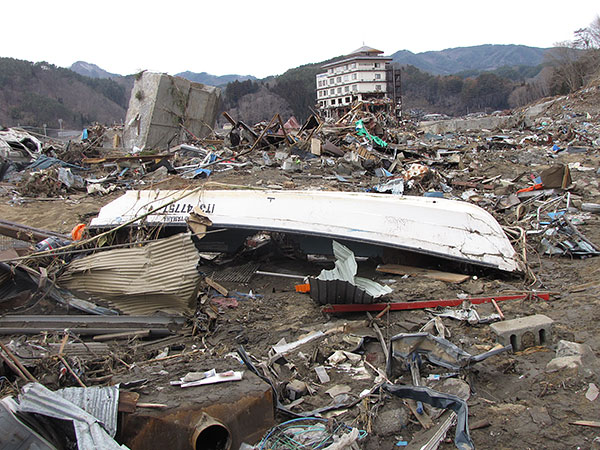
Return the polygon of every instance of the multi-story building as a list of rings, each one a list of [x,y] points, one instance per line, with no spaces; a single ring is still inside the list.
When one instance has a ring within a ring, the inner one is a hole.
[[[362,46],[339,61],[321,66],[328,71],[316,75],[317,101],[318,107],[326,117],[336,117],[348,111],[352,103],[356,100],[365,100],[382,99],[391,95],[389,86],[394,86],[389,74],[391,70],[390,65],[392,58],[381,56],[383,52],[367,46]]]

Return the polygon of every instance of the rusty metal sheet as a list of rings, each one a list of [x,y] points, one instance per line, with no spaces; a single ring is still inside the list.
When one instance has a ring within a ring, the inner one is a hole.
[[[249,371],[245,371],[241,381],[219,385],[202,386],[182,389],[177,386],[168,386],[159,394],[153,394],[153,400],[178,405],[165,410],[138,409],[135,413],[124,415],[122,425],[117,439],[133,450],[145,450],[151,448],[196,448],[192,444],[197,436],[197,428],[207,415],[221,422],[229,431],[231,438],[231,449],[238,449],[242,442],[254,444],[259,441],[263,434],[275,424],[274,413],[273,395],[271,387]]]
[[[128,314],[151,314],[158,310],[171,313],[184,313],[189,312],[194,303],[201,278],[196,268],[199,260],[199,255],[189,233],[183,233],[159,240],[140,247],[110,250],[96,253],[73,261],[59,279],[59,284],[73,290],[89,293],[109,301],[111,305]]]

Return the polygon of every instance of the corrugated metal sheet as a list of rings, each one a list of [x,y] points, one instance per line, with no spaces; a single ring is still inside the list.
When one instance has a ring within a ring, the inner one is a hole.
[[[32,429],[21,420],[15,416],[13,412],[17,406],[12,397],[5,397],[0,402],[0,448],[3,450],[57,450],[57,448],[49,442],[42,436]]]
[[[59,280],[59,284],[75,291],[80,291],[96,295],[107,300],[115,307],[129,314],[150,314],[158,310],[173,313],[188,312],[194,303],[201,278],[196,268],[199,256],[189,233],[181,233],[168,238],[158,240],[143,247],[111,250],[97,253],[73,261]]]
[[[332,303],[372,303],[373,299],[383,296],[392,292],[392,289],[387,286],[382,285],[372,280],[356,276],[358,266],[353,252],[343,245],[334,240],[332,243],[333,247],[333,252],[336,259],[334,269],[321,271],[316,280],[311,280],[311,294],[314,286],[317,292],[313,298],[323,304]]]
[[[7,271],[5,271],[0,268],[0,286],[7,282],[11,279],[10,273]]]
[[[117,431],[117,421],[119,394],[119,390],[117,386],[111,386],[107,387],[90,387],[86,388],[76,387],[62,389],[55,392],[66,400],[74,404],[99,420],[109,435],[114,438]]]
[[[251,261],[243,265],[226,268],[222,270],[215,271],[211,274],[211,278],[215,281],[220,282],[248,283],[261,264]]]
[[[373,297],[368,294],[363,290],[346,281],[336,280],[322,280],[315,278],[309,278],[310,288],[310,297],[321,305],[332,304],[369,304],[373,303]]]
[[[122,450],[128,448],[118,444],[105,430],[101,420],[80,408],[57,393],[49,390],[39,383],[30,383],[23,387],[22,392],[19,396],[18,411],[23,412],[36,413],[62,420],[72,421],[77,439],[78,449],[85,449]]]

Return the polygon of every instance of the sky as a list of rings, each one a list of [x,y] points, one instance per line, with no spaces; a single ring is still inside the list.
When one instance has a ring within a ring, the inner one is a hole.
[[[280,74],[291,68],[347,54],[363,45],[374,47],[389,55],[399,50],[419,52],[485,44],[518,44],[539,47],[549,47],[558,42],[572,39],[575,30],[589,25],[600,12],[600,1],[514,0],[491,1],[449,0],[392,1],[322,0],[278,1],[270,0],[156,1],[120,0],[85,1],[57,0],[10,0],[2,3],[3,22],[0,57],[9,57],[36,62],[45,61],[65,68],[79,60],[93,63],[110,72],[125,75],[148,69],[173,74],[184,71],[205,72],[216,75],[235,74],[263,77]]]

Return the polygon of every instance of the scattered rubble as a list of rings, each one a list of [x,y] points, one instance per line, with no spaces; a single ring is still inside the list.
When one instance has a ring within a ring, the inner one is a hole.
[[[364,448],[589,447],[597,434],[598,399],[597,281],[600,129],[599,110],[586,111],[590,98],[600,98],[598,86],[500,116],[452,119],[423,124],[406,117],[398,120],[369,103],[357,103],[338,121],[312,116],[303,123],[275,115],[270,121],[248,126],[226,114],[230,128],[213,131],[218,93],[158,74],[142,73],[134,88],[127,123],[122,127],[94,126],[67,143],[15,129],[0,130],[0,307],[0,393],[0,430],[15,430],[11,438],[43,448],[329,448]],[[169,116],[169,132],[155,131]]]

